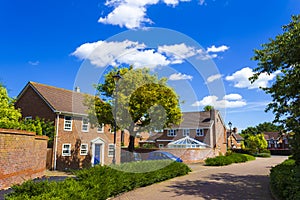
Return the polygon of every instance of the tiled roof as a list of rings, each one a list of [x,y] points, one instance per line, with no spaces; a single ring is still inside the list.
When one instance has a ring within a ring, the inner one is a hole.
[[[234,136],[237,141],[243,140],[245,139],[241,136],[239,135],[241,134],[233,133],[231,134]]]
[[[182,121],[180,125],[176,125],[172,126],[173,130],[175,128],[188,128],[192,129],[195,128],[210,127],[210,120],[211,122],[210,115],[210,111],[204,111],[200,112],[183,112]]]
[[[280,136],[279,132],[265,132],[263,133],[266,140],[274,139],[275,140],[279,138]]]
[[[81,114],[85,115],[87,110],[87,107],[83,105],[83,103],[87,95],[88,94],[85,94],[73,91],[55,87],[38,83],[34,82],[29,82],[28,86],[31,86],[55,111],[71,113],[76,114]]]

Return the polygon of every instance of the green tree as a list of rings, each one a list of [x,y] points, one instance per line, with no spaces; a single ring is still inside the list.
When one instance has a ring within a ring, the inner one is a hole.
[[[299,97],[300,79],[300,15],[292,16],[292,21],[287,25],[283,26],[283,33],[276,36],[276,39],[270,39],[269,43],[263,44],[261,50],[255,50],[255,55],[252,60],[258,61],[258,67],[255,69],[256,73],[250,79],[253,83],[261,73],[271,73],[279,71],[281,72],[277,75],[276,82],[269,87],[263,89],[266,93],[271,94],[273,101],[267,106],[266,111],[272,111],[275,115],[274,121],[280,123],[285,127],[287,131],[293,131],[294,133],[292,144],[293,155],[297,165],[300,165],[300,108],[300,101]]]
[[[264,122],[259,124],[254,127],[248,127],[240,132],[244,135],[248,134],[255,135],[259,133],[270,132],[278,132],[282,130],[283,128],[283,126],[272,124],[274,123],[268,122]]]
[[[258,153],[262,150],[267,148],[267,142],[264,137],[264,134],[258,134],[256,135],[249,135],[246,140],[245,138],[246,147],[250,149],[254,152]]]
[[[101,123],[114,125],[115,121],[118,128],[123,130],[127,129],[130,134],[128,150],[133,152],[134,148],[134,140],[138,132],[159,130],[164,128],[169,127],[173,124],[179,124],[181,120],[181,113],[179,105],[179,98],[172,88],[168,87],[166,83],[167,79],[165,78],[159,79],[157,75],[152,75],[148,69],[134,69],[132,67],[120,69],[120,74],[122,77],[116,84],[113,78],[117,72],[116,68],[106,74],[104,83],[97,85],[100,97],[93,98],[87,98],[87,104],[89,107],[89,118],[92,124],[96,125]]]
[[[8,95],[6,88],[1,84],[0,85],[0,128],[14,129],[18,129],[20,124],[19,125],[19,121],[22,115],[21,114],[20,110],[14,108],[14,101]]]
[[[209,111],[213,109],[214,109],[214,107],[210,105],[206,105],[203,109],[205,111]]]

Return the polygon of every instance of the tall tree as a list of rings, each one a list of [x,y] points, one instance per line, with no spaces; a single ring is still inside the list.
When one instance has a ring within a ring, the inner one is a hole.
[[[255,135],[260,133],[269,132],[278,132],[282,130],[283,130],[283,126],[279,125],[275,125],[274,123],[268,122],[264,122],[259,124],[254,127],[248,127],[240,132],[242,133],[240,134],[248,134]]]
[[[117,69],[114,69],[105,75],[105,82],[96,86],[101,98],[90,99],[87,104],[89,105],[89,118],[93,124],[101,123],[110,124],[114,127],[115,121],[118,129],[127,129],[130,134],[130,139],[128,149],[133,152],[134,148],[134,140],[138,132],[159,130],[164,128],[169,127],[173,124],[179,124],[181,120],[181,114],[178,97],[174,90],[166,85],[166,78],[159,79],[157,75],[151,75],[148,69],[121,68],[120,71],[121,79],[116,83],[113,78],[117,73]]]
[[[16,109],[15,110],[13,99],[11,99],[8,95],[6,88],[1,84],[0,85],[0,128],[19,129],[20,124],[19,123],[20,117],[21,119],[21,114],[20,110]]]
[[[298,165],[300,165],[300,108],[300,91],[299,93],[300,84],[300,15],[292,16],[291,22],[287,25],[283,26],[283,33],[276,36],[276,39],[270,39],[269,43],[263,44],[261,50],[255,50],[255,55],[252,59],[258,61],[258,67],[255,69],[256,73],[249,79],[254,82],[261,73],[267,73],[269,74],[277,71],[281,72],[277,75],[276,82],[269,87],[263,88],[266,93],[271,94],[273,101],[267,106],[266,111],[272,111],[275,115],[275,122],[279,122],[289,131],[293,131],[294,133],[292,144],[293,155]]]

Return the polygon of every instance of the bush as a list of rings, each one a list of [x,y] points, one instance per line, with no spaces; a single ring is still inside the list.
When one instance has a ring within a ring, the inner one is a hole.
[[[256,157],[261,157],[266,158],[271,157],[271,154],[269,153],[258,153],[253,155]]]
[[[151,171],[144,173],[131,173],[118,170],[116,168],[139,168],[147,166],[159,166],[167,161],[143,161],[141,162],[127,163],[123,165],[116,166],[115,169],[108,166],[97,166],[87,169],[80,170],[72,172],[76,175],[76,179],[70,178],[60,182],[51,182],[45,181],[36,183],[29,181],[19,186],[13,186],[14,192],[8,195],[7,199],[11,200],[40,199],[67,199],[71,200],[89,199],[103,199],[103,200],[116,195],[120,193],[132,190],[136,188],[141,187],[183,175],[187,174],[190,170],[186,164],[174,162],[170,163],[164,163],[165,164],[170,164],[165,167],[155,171]]]
[[[239,163],[248,161],[252,160],[256,160],[255,159],[253,156],[245,154],[232,153],[231,155],[227,156],[218,156],[214,158],[208,158],[205,160],[205,164],[208,166],[221,166],[228,165],[234,163]]]
[[[295,160],[289,159],[271,169],[270,178],[270,183],[271,189],[273,193],[277,198],[282,199],[289,200],[300,199],[300,167],[295,165]]]

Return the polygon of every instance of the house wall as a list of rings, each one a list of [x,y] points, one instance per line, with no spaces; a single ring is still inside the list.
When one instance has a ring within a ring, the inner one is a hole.
[[[224,155],[225,154],[227,150],[226,141],[226,127],[225,127],[221,117],[219,113],[215,113],[215,119],[214,124],[213,126],[215,131],[214,136],[215,137],[214,142],[214,147],[216,151],[216,154],[220,153]],[[217,112],[216,110],[215,112]]]
[[[48,137],[44,136],[36,136],[35,133],[17,130],[4,129],[0,129],[0,189],[4,189],[9,187],[14,184],[18,184],[23,182],[27,180],[43,176],[46,169],[46,165],[47,143]]]
[[[59,121],[57,150],[57,154],[56,169],[58,170],[73,169],[77,169],[91,166],[92,145],[91,141],[97,138],[101,138],[104,142],[104,163],[101,164],[112,164],[112,157],[108,157],[108,145],[113,143],[113,138],[114,134],[110,131],[110,127],[108,125],[104,127],[104,132],[97,132],[97,128],[92,128],[89,124],[89,131],[87,132],[82,131],[82,117],[78,117],[74,116],[72,118],[72,131],[68,131],[64,130],[64,115],[59,115]],[[116,151],[116,162],[119,163],[120,161],[120,154],[121,132],[119,131],[117,132],[116,143],[117,148]],[[71,156],[62,156],[62,148],[63,144],[71,144]],[[80,155],[80,144],[88,144],[88,155]],[[54,147],[53,151],[56,149]],[[53,159],[55,158],[53,155]]]
[[[39,118],[48,119],[52,121],[54,121],[56,116],[49,106],[43,100],[31,87],[28,87],[24,92],[18,99],[15,105],[16,108],[20,108],[23,117],[32,116],[33,119],[38,116]]]

